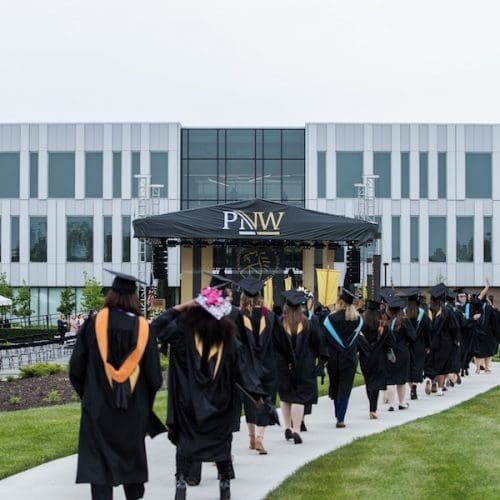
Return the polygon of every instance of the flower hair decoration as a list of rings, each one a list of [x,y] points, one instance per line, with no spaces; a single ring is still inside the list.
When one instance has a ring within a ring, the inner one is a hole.
[[[205,309],[209,313],[218,320],[220,320],[231,312],[231,305],[223,296],[221,291],[215,288],[207,287],[202,289],[199,295],[195,298],[195,302]]]

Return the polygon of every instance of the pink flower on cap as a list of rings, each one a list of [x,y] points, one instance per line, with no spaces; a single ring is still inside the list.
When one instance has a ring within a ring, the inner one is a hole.
[[[202,307],[214,317],[219,320],[231,312],[231,304],[222,296],[222,292],[215,288],[208,287],[201,290],[200,294],[196,297],[195,302]]]

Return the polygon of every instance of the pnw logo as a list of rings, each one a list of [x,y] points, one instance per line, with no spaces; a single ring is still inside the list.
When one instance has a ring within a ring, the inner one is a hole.
[[[238,234],[243,235],[274,236],[280,235],[280,226],[285,212],[259,212],[245,213],[239,210],[232,211],[224,211],[224,222],[223,229],[228,230],[233,229],[229,226],[235,223],[239,225]]]

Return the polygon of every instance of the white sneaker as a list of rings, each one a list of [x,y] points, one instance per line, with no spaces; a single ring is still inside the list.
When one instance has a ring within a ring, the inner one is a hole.
[[[438,388],[436,395],[439,396],[444,396],[444,392],[442,388]]]

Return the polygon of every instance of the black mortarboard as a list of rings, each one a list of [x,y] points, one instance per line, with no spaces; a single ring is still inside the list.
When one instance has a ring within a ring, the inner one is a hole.
[[[111,287],[114,291],[122,295],[135,293],[136,289],[136,282],[147,286],[147,283],[136,278],[137,277],[120,272],[108,269],[103,269],[116,277],[113,280]]]
[[[380,290],[381,301],[388,303],[388,300],[395,295],[395,290],[391,288],[384,288]]]
[[[344,301],[347,304],[353,304],[354,299],[356,298],[354,294],[353,294],[348,290],[346,288],[342,288],[342,291],[340,295],[340,299]]]
[[[388,297],[387,301],[389,309],[395,310],[404,307],[405,303],[404,299],[401,297],[395,295]]]
[[[403,292],[405,297],[409,300],[412,301],[418,301],[420,294],[420,290],[417,288],[408,288]]]
[[[448,290],[446,294],[446,300],[455,300],[456,296],[455,292]]]
[[[439,283],[431,288],[430,291],[431,298],[435,299],[439,299],[445,296],[447,288],[445,284],[441,283]]]
[[[241,289],[247,296],[252,297],[257,296],[262,289],[264,284],[261,280],[253,276],[248,277],[244,278],[237,284]]]
[[[457,295],[460,294],[464,294],[468,293],[463,289],[465,288],[457,288],[453,290]]]
[[[365,307],[366,310],[379,311],[380,309],[381,303],[377,301],[371,300],[367,300]]]
[[[297,307],[297,306],[306,304],[307,299],[304,293],[296,290],[289,290],[281,292],[282,296],[285,298],[286,304],[292,307]]]
[[[218,274],[214,273],[208,273],[206,274],[210,274],[211,278],[209,285],[211,287],[223,288],[227,288],[231,287],[232,282],[233,281],[226,277],[224,269],[221,269]]]

